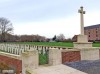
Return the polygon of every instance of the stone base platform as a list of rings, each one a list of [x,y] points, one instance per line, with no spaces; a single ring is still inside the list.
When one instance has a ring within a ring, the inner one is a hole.
[[[88,47],[92,47],[92,42],[88,42],[88,36],[86,35],[78,35],[77,38],[77,42],[75,42],[73,43],[75,48],[81,48]]]
[[[74,42],[73,45],[74,43],[74,48],[83,48],[88,47],[92,47],[92,42]]]
[[[90,47],[86,48],[81,48],[81,52],[80,50],[81,54],[80,52],[81,56],[81,60],[99,60],[100,58],[100,48],[96,47],[88,48]]]

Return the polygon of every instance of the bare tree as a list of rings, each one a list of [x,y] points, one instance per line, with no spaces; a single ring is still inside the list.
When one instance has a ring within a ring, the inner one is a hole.
[[[57,41],[64,41],[65,37],[63,34],[59,34],[61,35],[57,36]]]
[[[5,38],[6,40],[6,35],[9,34],[11,34],[13,30],[13,27],[11,22],[7,19],[3,17],[1,17],[0,20],[0,31],[1,35],[1,39],[4,43],[6,41]]]

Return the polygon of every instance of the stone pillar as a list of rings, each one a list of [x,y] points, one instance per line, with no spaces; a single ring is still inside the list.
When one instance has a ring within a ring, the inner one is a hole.
[[[53,48],[51,49],[49,49],[49,65],[58,65],[62,63],[62,61],[61,50]]]
[[[29,51],[22,53],[21,57],[22,55],[22,74],[25,74],[26,70],[28,69],[32,70],[38,68],[39,60],[38,61],[39,57],[38,59],[39,55],[38,57],[38,51],[36,50],[32,50],[34,51]]]
[[[80,52],[81,54],[81,60],[99,60],[100,58],[99,52],[99,48],[87,48],[85,49],[84,47],[83,50],[82,48]]]
[[[80,18],[81,30],[81,35],[84,35],[84,18],[83,14],[85,14],[85,11],[83,11],[83,7],[81,6],[79,11],[78,11],[80,14]]]
[[[77,36],[77,42],[74,42],[74,47],[77,48],[92,47],[92,42],[88,42],[88,36],[86,35],[84,35],[84,18],[83,14],[85,14],[85,11],[83,11],[83,7],[81,6],[78,12],[80,13],[80,23],[81,29],[80,27],[81,33],[81,34]]]

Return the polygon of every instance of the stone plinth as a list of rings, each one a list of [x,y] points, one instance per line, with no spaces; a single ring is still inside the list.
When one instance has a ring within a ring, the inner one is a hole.
[[[22,53],[21,57],[22,55],[22,74],[27,74],[25,73],[27,69],[34,69],[38,68],[39,60],[38,62],[39,57],[38,59],[39,55],[38,57],[38,51],[36,50],[31,50],[33,51],[29,51]]]
[[[87,35],[78,35],[77,38],[77,42],[74,42],[74,47],[77,48],[78,48],[91,47],[92,47],[92,42],[88,42],[88,38]]]
[[[74,48],[81,48],[88,47],[92,47],[92,42],[83,43],[81,42],[74,42]]]
[[[77,38],[77,42],[81,43],[79,42],[84,43],[88,42],[88,36],[86,35],[78,35]]]
[[[99,53],[100,49],[99,51],[100,48],[95,48],[91,47],[93,48],[82,48],[80,52],[81,54],[81,60],[99,60],[100,59],[99,55],[100,57]]]
[[[54,48],[50,49],[49,50],[49,65],[58,65],[62,63],[61,50]]]

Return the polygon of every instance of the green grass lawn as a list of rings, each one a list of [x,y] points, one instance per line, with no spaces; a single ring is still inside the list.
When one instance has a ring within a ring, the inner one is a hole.
[[[73,43],[71,42],[4,42],[7,43],[20,44],[26,44],[37,45],[50,46],[55,46],[68,47],[73,47]],[[100,47],[100,42],[95,42],[97,43],[93,43],[93,47]]]
[[[100,47],[100,42],[95,42],[97,43],[93,43],[93,47]]]
[[[73,43],[71,42],[4,42],[7,43],[20,44],[26,44],[37,45],[50,46],[56,46],[69,47],[73,47]]]
[[[48,58],[47,54],[42,55],[44,54],[39,54],[39,63],[40,65],[45,64],[49,63],[48,62]]]

